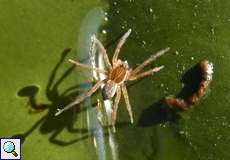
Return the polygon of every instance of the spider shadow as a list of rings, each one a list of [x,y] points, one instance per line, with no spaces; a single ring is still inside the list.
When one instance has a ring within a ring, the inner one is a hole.
[[[28,136],[32,134],[34,130],[40,126],[39,130],[41,134],[45,134],[52,133],[51,137],[48,139],[51,143],[63,146],[69,145],[79,141],[87,138],[91,135],[88,134],[88,129],[83,128],[79,128],[75,129],[73,125],[76,120],[79,113],[86,110],[86,108],[82,109],[79,107],[75,107],[72,109],[65,112],[61,115],[56,117],[54,115],[56,112],[58,106],[64,106],[71,102],[77,94],[78,96],[79,88],[83,88],[90,84],[87,83],[79,85],[73,86],[60,93],[58,89],[62,83],[72,72],[75,66],[73,65],[66,70],[58,79],[56,78],[57,72],[61,65],[65,60],[67,55],[70,51],[69,47],[62,52],[60,59],[55,66],[48,80],[46,88],[46,94],[47,98],[50,102],[49,104],[37,103],[36,96],[39,90],[38,86],[32,85],[21,88],[18,92],[18,96],[23,97],[28,99],[27,106],[29,106],[29,114],[41,112],[47,109],[49,111],[28,130],[26,132],[14,135],[12,137],[21,139],[22,143],[24,143]],[[71,133],[78,133],[83,136],[79,138],[69,141],[62,140],[57,138],[58,136],[64,129]]]
[[[175,108],[171,108],[164,104],[163,99],[162,99],[155,103],[154,103],[145,109],[142,113],[140,118],[138,122],[138,125],[142,127],[147,127],[161,123],[168,122],[166,121],[175,122],[181,117],[177,113],[181,111],[181,110]],[[182,77],[181,81],[184,85],[184,87],[182,89],[176,96],[177,97],[185,99],[189,97],[198,89],[199,85],[200,82],[202,78],[202,74],[199,67],[199,63],[193,67],[186,72],[185,73]]]

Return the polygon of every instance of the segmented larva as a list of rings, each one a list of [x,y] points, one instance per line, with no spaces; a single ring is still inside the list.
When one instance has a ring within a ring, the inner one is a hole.
[[[178,107],[179,109],[186,110],[190,108],[190,106],[197,104],[200,100],[205,94],[208,87],[212,79],[213,69],[213,64],[206,60],[204,60],[199,63],[199,67],[202,74],[202,78],[199,84],[198,90],[194,92],[191,96],[186,99],[175,98],[171,96],[169,96],[165,97],[164,101],[167,105],[172,106]]]

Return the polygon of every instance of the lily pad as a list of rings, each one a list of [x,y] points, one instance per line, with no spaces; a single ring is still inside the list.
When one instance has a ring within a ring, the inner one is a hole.
[[[0,137],[16,137],[21,138],[23,159],[79,159],[90,160],[94,159],[147,160],[153,159],[160,160],[220,159],[225,160],[229,159],[230,143],[229,144],[230,124],[229,118],[230,88],[230,55],[228,54],[230,46],[230,10],[229,12],[230,2],[210,0],[204,1],[160,0],[113,0],[98,2],[88,0],[81,2],[75,0],[61,1],[38,1],[17,0],[13,1],[0,1],[0,43],[0,71],[2,75],[0,86],[1,107],[0,112],[2,119],[0,126]],[[94,105],[100,96],[100,90],[96,94],[82,103],[80,107],[76,107],[57,117],[53,116],[58,108],[67,104],[92,86],[90,82],[92,74],[75,67],[68,63],[67,58],[75,59],[88,64],[90,47],[90,37],[95,33],[106,47],[110,59],[119,38],[130,28],[132,29],[132,33],[121,50],[120,59],[128,61],[130,67],[134,67],[142,62],[151,55],[163,48],[170,47],[170,51],[145,69],[147,69],[162,65],[166,67],[153,76],[127,84],[130,101],[134,114],[134,124],[129,124],[129,118],[123,98],[119,106],[117,117],[117,133],[112,133],[108,126],[103,126],[99,129],[94,127],[100,126]],[[210,61],[214,64],[213,80],[205,97],[201,99],[200,103],[188,111],[182,112],[172,109],[162,103],[162,99],[168,95],[178,95],[187,83],[182,79],[186,76],[195,76],[188,71],[204,58]]]

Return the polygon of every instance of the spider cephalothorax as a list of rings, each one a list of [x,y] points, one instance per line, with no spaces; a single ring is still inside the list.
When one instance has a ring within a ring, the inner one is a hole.
[[[62,109],[58,109],[58,112],[55,114],[56,116],[60,114],[64,111],[67,110],[75,105],[80,103],[86,98],[92,95],[99,88],[103,85],[103,97],[106,99],[112,99],[115,95],[112,111],[112,125],[115,130],[116,115],[119,102],[122,94],[123,94],[125,101],[127,109],[129,113],[131,123],[133,123],[133,115],[127,91],[125,84],[126,81],[130,81],[145,77],[149,75],[152,75],[157,72],[164,68],[164,66],[156,67],[152,69],[139,73],[144,67],[152,62],[165,53],[170,49],[168,48],[164,49],[151,56],[142,63],[133,69],[128,67],[128,62],[117,59],[121,48],[130,34],[132,29],[129,29],[122,37],[119,42],[115,50],[114,55],[112,59],[112,65],[109,60],[105,49],[100,41],[93,35],[93,39],[100,53],[103,54],[104,61],[106,66],[106,71],[98,68],[94,68],[88,65],[84,64],[71,60],[68,61],[75,64],[83,68],[93,70],[99,73],[105,74],[107,78],[101,81],[99,81],[84,95],[76,98],[73,102],[66,106]]]
[[[118,60],[118,64],[113,68],[109,74],[106,82],[104,87],[103,88],[104,92],[108,99],[114,97],[115,94],[118,86],[124,82],[127,78],[129,74],[129,69],[127,61],[124,61]]]

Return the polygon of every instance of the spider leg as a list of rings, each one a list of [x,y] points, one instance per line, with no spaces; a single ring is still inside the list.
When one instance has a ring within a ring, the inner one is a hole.
[[[125,85],[123,83],[122,87],[122,91],[125,101],[126,105],[130,118],[130,122],[133,123],[134,122],[133,117],[132,108],[130,104],[129,99],[128,93]]]
[[[155,73],[159,72],[160,70],[164,68],[164,66],[159,66],[161,67],[156,67],[147,71],[140,73],[136,75],[131,75],[128,80],[132,80],[130,81],[135,80],[151,75],[153,75]]]
[[[112,123],[113,131],[116,132],[115,126],[116,118],[117,110],[118,108],[118,104],[120,100],[121,96],[121,90],[119,86],[117,89],[116,95],[113,106],[112,111]]]
[[[96,68],[94,68],[89,65],[80,63],[71,59],[69,59],[69,62],[76,65],[77,66],[81,67],[86,69],[93,70],[100,73],[104,73],[104,74],[108,72],[102,69]]]
[[[152,55],[146,60],[141,64],[136,67],[131,73],[131,74],[135,75],[136,74],[141,70],[147,65],[151,63],[151,62],[155,60],[166,53],[168,51],[169,51],[170,48],[166,48],[166,49],[161,50],[157,52],[157,53]]]
[[[104,61],[106,66],[109,70],[112,70],[112,67],[107,54],[105,49],[101,42],[97,39],[95,35],[93,35],[92,37],[93,43],[94,41],[96,45],[99,51],[99,52],[103,54]]]
[[[119,42],[116,47],[114,55],[112,61],[113,65],[117,63],[118,56],[121,48],[126,41],[132,30],[130,28],[121,38],[119,41]]]
[[[99,81],[88,91],[83,95],[78,97],[71,103],[66,106],[62,109],[58,109],[56,113],[55,112],[55,116],[57,116],[61,114],[63,112],[71,108],[75,105],[80,103],[85,99],[90,96],[95,92],[96,92],[99,87],[103,84],[104,84],[105,80],[101,81]]]

